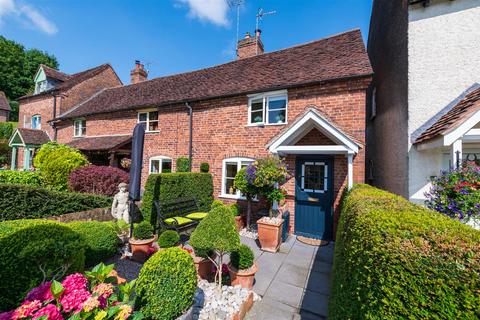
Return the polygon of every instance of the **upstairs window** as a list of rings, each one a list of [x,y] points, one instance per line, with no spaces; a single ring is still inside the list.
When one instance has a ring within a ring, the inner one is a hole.
[[[159,130],[159,124],[158,111],[147,111],[143,112],[139,112],[138,115],[138,123],[140,123],[145,124],[145,128],[146,132],[158,132]]]
[[[249,99],[249,111],[248,125],[265,125],[283,124],[287,123],[287,109],[288,99],[286,91],[282,91],[250,96]]]
[[[150,168],[149,172],[150,174],[161,173],[168,173],[172,172],[172,159],[167,157],[161,156],[156,156],[158,157],[154,157],[150,158]]]
[[[35,93],[39,93],[43,92],[47,90],[47,80],[44,80],[36,82]]]
[[[86,120],[84,119],[78,119],[74,121],[74,136],[77,137],[81,137],[86,135]]]
[[[39,115],[33,115],[31,119],[31,129],[41,129],[41,116]]]

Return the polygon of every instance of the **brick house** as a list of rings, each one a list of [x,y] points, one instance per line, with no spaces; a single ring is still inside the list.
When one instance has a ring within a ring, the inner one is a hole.
[[[56,140],[56,129],[47,122],[54,119],[59,115],[66,112],[76,105],[87,99],[104,88],[122,85],[122,83],[110,65],[106,64],[70,75],[41,64],[34,78],[35,90],[33,94],[19,98],[19,121],[18,128],[11,137],[9,144],[12,148],[12,158],[11,169],[19,168],[28,169],[32,166],[32,160],[36,150],[46,141]]]
[[[202,161],[209,163],[214,180],[214,196],[227,202],[237,201],[243,206],[242,195],[233,188],[233,178],[238,170],[256,158],[274,154],[284,158],[293,177],[283,186],[288,190],[287,207],[293,216],[291,220],[291,230],[299,234],[331,240],[338,215],[338,205],[343,190],[356,182],[365,182],[365,94],[371,80],[372,72],[359,29],[316,41],[265,54],[259,32],[253,36],[248,35],[240,41],[236,61],[196,71],[148,80],[143,65],[138,62],[131,73],[132,83],[128,85],[106,88],[86,100],[58,115],[52,123],[56,129],[58,141],[74,146],[90,154],[97,163],[116,165],[115,156],[127,152],[133,128],[138,123],[144,123],[147,130],[145,138],[143,184],[149,174],[175,170],[175,159],[189,155],[190,120],[192,124],[192,170],[197,172]]]
[[[2,91],[0,91],[0,122],[7,122],[9,119],[9,117],[11,110],[9,103],[4,92]]]

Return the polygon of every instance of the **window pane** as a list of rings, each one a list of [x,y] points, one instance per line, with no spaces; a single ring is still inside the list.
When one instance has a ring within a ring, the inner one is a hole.
[[[251,123],[262,123],[263,121],[263,111],[256,111],[251,113]]]
[[[147,119],[147,113],[140,113],[139,116],[139,122],[145,122]]]
[[[261,99],[255,99],[251,101],[251,116],[250,114],[251,123],[260,123],[264,121],[263,118],[263,98],[259,98]]]
[[[163,159],[162,164],[162,173],[171,173],[172,171],[172,161],[169,159]]]
[[[252,161],[242,161],[241,164],[241,168],[247,167],[248,165],[252,163]]]
[[[154,121],[156,122],[149,122],[149,126],[148,130],[151,131],[157,131],[158,129],[158,121]]]
[[[259,99],[252,100],[251,105],[251,110],[254,111],[263,110],[263,98]]]
[[[152,112],[149,112],[149,120],[158,120],[158,112],[156,111]]]
[[[226,194],[233,195],[237,194],[236,193],[236,190],[233,186],[234,182],[234,179],[230,178],[226,178],[226,191],[225,189]]]
[[[305,164],[304,169],[305,169],[304,174],[304,189],[308,189],[316,191],[323,191],[325,187],[324,183],[325,181],[325,165],[309,165]]]
[[[160,171],[159,172],[160,166],[160,161],[162,160],[151,160],[151,165],[150,172],[153,173],[159,173]]]
[[[86,128],[85,124],[82,128],[82,134],[81,132],[82,136],[86,135]]]
[[[227,178],[231,178],[233,179],[237,173],[237,163],[235,162],[233,163],[227,163],[226,166],[226,176]]]
[[[268,114],[268,122],[271,123],[285,123],[285,118],[286,120],[285,114],[286,116],[286,110],[270,110]]]
[[[273,98],[269,98],[269,110],[275,110],[282,109],[286,108],[286,98],[284,97],[271,97]]]

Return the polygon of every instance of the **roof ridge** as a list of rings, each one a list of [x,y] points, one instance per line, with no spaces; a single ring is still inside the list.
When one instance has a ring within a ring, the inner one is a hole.
[[[74,107],[68,110],[62,114],[57,116],[56,118],[51,120],[52,121],[61,118],[79,108],[87,102],[93,99],[103,92],[111,88],[102,88],[101,90],[92,95],[87,99],[78,104]]]

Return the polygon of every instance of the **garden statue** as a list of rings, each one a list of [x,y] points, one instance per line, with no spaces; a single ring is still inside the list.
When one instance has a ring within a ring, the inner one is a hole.
[[[111,212],[112,216],[118,220],[123,219],[126,223],[130,223],[129,208],[129,202],[127,188],[127,184],[122,182],[118,186],[119,192],[115,194],[114,199],[112,204],[112,208]]]

